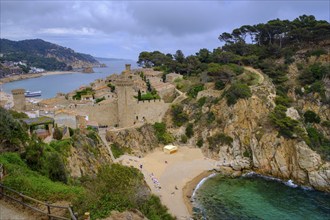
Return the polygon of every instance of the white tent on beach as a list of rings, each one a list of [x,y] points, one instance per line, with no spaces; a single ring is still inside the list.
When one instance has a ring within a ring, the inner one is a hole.
[[[165,147],[164,145],[163,151],[166,153],[170,154],[174,153],[178,151],[178,147],[173,145],[166,145]]]

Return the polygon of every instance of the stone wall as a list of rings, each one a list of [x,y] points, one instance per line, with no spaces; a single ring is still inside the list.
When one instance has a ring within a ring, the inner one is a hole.
[[[58,126],[59,127],[66,126],[75,129],[77,128],[77,125],[76,116],[72,114],[68,114],[60,113],[61,114],[56,114],[54,118],[55,122]]]
[[[136,102],[136,104],[134,107],[134,111],[132,116],[134,117],[135,121],[142,121],[150,123],[160,122],[165,114],[165,113],[169,107],[170,104],[166,103],[165,104],[163,100],[152,100],[148,101],[142,101]]]

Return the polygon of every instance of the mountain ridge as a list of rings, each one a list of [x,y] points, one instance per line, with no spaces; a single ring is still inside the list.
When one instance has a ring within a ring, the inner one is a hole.
[[[82,68],[88,66],[95,66],[100,64],[94,57],[88,54],[80,53],[74,51],[73,49],[65,47],[39,39],[30,39],[18,41],[14,41],[6,39],[0,38],[0,52],[2,55],[1,60],[12,61],[18,62],[19,61],[25,60],[29,66],[33,66],[47,70],[69,70],[73,68]]]

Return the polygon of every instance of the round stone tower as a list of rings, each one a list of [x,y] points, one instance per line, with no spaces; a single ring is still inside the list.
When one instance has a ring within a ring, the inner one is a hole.
[[[14,104],[14,109],[20,111],[21,111],[25,110],[26,106],[25,97],[25,89],[15,89],[11,91],[13,96]]]
[[[116,87],[118,99],[118,126],[121,127],[125,127],[132,126],[134,123],[134,117],[132,113],[133,113],[134,109],[133,108],[134,102],[134,98],[133,81],[126,74],[122,74],[120,79],[116,81]]]

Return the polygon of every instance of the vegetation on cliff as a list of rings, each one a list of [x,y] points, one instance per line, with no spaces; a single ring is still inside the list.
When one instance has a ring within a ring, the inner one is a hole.
[[[104,152],[101,152],[100,139],[94,131],[88,130],[83,133],[78,130],[71,130],[72,138],[55,140],[48,144],[35,137],[27,135],[27,128],[23,127],[18,120],[13,117],[7,110],[0,108],[1,141],[0,148],[2,153],[0,155],[0,162],[5,168],[6,174],[2,181],[3,184],[34,198],[44,201],[54,202],[59,201],[67,201],[73,203],[80,216],[87,211],[91,212],[92,219],[103,218],[109,216],[112,210],[122,211],[126,210],[137,209],[150,219],[175,219],[167,212],[167,208],[161,204],[159,198],[151,194],[149,189],[144,181],[143,175],[139,170],[117,164],[107,165],[111,161],[104,162]],[[84,175],[79,178],[73,176],[73,171],[70,165],[77,155],[80,156],[86,154],[83,162],[84,166],[79,166],[79,170],[84,169]],[[25,115],[12,111],[11,112],[14,116],[19,118]],[[93,161],[99,161],[97,167],[90,163]],[[89,168],[94,168],[93,172],[87,172]]]

